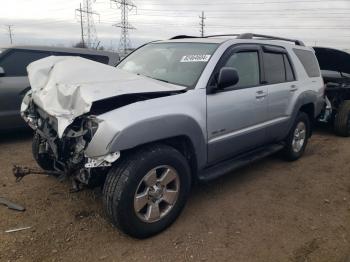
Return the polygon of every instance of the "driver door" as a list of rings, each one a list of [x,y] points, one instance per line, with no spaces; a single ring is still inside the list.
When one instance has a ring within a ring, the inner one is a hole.
[[[266,141],[266,131],[264,123],[268,120],[267,88],[262,83],[261,47],[254,45],[240,45],[232,48],[225,53],[219,62],[210,82],[210,85],[215,85],[215,79],[222,67],[232,67],[237,70],[239,78],[239,82],[234,86],[223,89],[207,95],[207,123],[208,145],[208,160],[209,164],[230,158],[242,153],[263,145]]]

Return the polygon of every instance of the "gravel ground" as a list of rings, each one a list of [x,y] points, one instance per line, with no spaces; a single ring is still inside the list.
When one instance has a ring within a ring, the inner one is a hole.
[[[350,139],[336,137],[326,130],[318,130],[311,140],[304,157],[297,162],[289,163],[282,160],[277,154],[212,182],[195,187],[184,211],[174,225],[160,235],[144,240],[136,240],[122,234],[106,220],[102,207],[101,189],[87,190],[77,193],[69,193],[70,183],[58,181],[52,177],[35,175],[26,177],[19,183],[15,183],[11,170],[13,163],[35,167],[35,163],[31,155],[31,134],[19,132],[10,134],[2,134],[0,140],[0,195],[25,206],[27,210],[21,213],[0,206],[0,261],[180,261],[322,261],[329,262],[336,261],[347,262],[350,251],[350,182],[349,178],[350,162]],[[31,229],[5,234],[5,230],[29,225]]]

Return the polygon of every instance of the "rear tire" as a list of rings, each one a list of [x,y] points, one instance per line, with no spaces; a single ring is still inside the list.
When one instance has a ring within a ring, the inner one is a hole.
[[[285,158],[289,161],[294,161],[300,158],[303,154],[307,145],[308,139],[311,133],[311,126],[309,118],[307,114],[303,112],[299,112],[294,123],[286,140],[285,139],[286,145],[283,151]]]
[[[334,129],[335,133],[339,136],[345,137],[349,137],[350,135],[350,100],[344,100],[339,107],[337,115],[335,117],[334,125]]]
[[[48,153],[39,154],[39,152],[40,144],[42,143],[42,139],[39,134],[35,133],[33,138],[32,145],[32,154],[37,163],[42,169],[50,171],[54,170],[54,162],[53,160]]]
[[[187,200],[190,189],[191,181],[190,169],[188,163],[183,155],[175,149],[166,145],[152,145],[133,152],[127,155],[112,168],[109,172],[106,179],[103,191],[103,201],[106,212],[113,224],[125,233],[136,238],[145,238],[156,234],[164,230],[174,222],[181,212]]]

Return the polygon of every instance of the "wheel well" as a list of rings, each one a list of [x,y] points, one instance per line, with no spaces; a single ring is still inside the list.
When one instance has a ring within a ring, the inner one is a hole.
[[[196,179],[197,169],[197,160],[195,150],[191,140],[186,136],[179,136],[171,138],[160,141],[157,141],[168,145],[173,147],[183,154],[184,156],[187,160],[190,166],[191,170],[192,179],[194,180]]]
[[[300,109],[300,111],[306,113],[309,117],[311,122],[313,122],[315,118],[315,111],[314,104],[312,103],[307,104],[303,105]]]
[[[313,103],[309,103],[304,105],[300,108],[300,112],[302,112],[306,113],[309,117],[311,126],[310,131],[309,137],[311,137],[313,132],[313,125],[315,121],[315,108]]]
[[[186,159],[190,165],[192,180],[194,183],[197,179],[197,176],[196,176],[198,168],[197,167],[197,160],[195,150],[191,140],[187,136],[183,135],[155,141],[153,141],[149,143],[138,146],[137,147],[126,151],[125,153],[131,153],[135,150],[139,149],[141,147],[148,146],[154,144],[165,144],[170,146],[174,148],[180,152]],[[124,155],[123,152],[122,155]]]

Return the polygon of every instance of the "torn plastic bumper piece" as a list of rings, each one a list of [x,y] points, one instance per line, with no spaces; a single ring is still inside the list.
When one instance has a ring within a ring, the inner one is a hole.
[[[92,168],[103,167],[107,167],[111,166],[113,162],[120,158],[120,152],[116,152],[104,156],[98,157],[93,158],[87,157],[86,158],[85,168]]]

